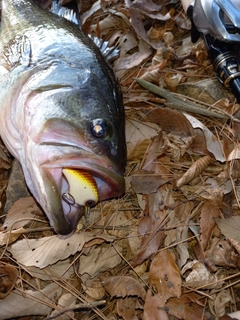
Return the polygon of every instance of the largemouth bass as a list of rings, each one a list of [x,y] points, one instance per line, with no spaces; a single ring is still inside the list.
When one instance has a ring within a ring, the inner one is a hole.
[[[46,214],[56,232],[63,235],[74,231],[86,207],[90,207],[97,202],[122,195],[124,191],[124,183],[123,172],[125,164],[126,154],[124,127],[124,111],[121,92],[113,71],[106,61],[99,49],[89,37],[84,34],[76,24],[54,13],[44,10],[29,0],[2,0],[2,11],[0,41],[0,134],[5,144],[14,157],[18,159],[21,164],[28,187]],[[94,199],[81,204],[81,193],[87,186]],[[78,189],[75,188],[77,180],[82,187]]]

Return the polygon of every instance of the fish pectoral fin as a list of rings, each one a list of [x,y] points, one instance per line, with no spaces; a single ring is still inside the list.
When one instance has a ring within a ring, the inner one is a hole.
[[[24,36],[16,36],[9,47],[5,50],[4,51],[4,58],[8,65],[12,66],[10,67],[12,68],[18,65],[23,65],[21,66],[27,67],[30,65],[31,59],[31,43],[29,39],[26,35],[22,35]]]
[[[77,3],[73,2],[71,2],[71,4],[72,8],[64,7],[60,5],[60,1],[58,0],[54,0],[52,3],[51,12],[59,16],[64,18],[73,23],[81,27],[81,22],[77,6]]]

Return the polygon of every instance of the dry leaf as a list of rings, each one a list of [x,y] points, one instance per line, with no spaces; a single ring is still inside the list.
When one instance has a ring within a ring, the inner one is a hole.
[[[164,231],[161,231],[161,227],[163,227],[161,224],[161,219],[160,221],[155,217],[148,216],[144,216],[139,220],[138,225],[141,237],[143,237],[140,249],[138,253],[132,262],[132,266],[134,267],[141,264],[148,258],[155,254],[160,246],[162,245],[164,237],[165,237]]]
[[[208,150],[212,153],[216,160],[220,161],[221,162],[225,162],[226,160],[224,153],[223,155],[222,147],[220,143],[217,139],[205,125],[197,119],[196,118],[185,113],[184,113],[186,117],[194,128],[200,128],[203,132],[205,136],[207,147]]]
[[[200,239],[203,250],[205,250],[205,249],[207,245],[214,227],[215,227],[216,223],[215,222],[215,218],[218,218],[220,214],[220,208],[215,205],[209,201],[205,201],[201,209],[200,223],[201,233]]]
[[[138,299],[134,297],[127,297],[129,298],[121,299],[117,299],[117,314],[125,320],[138,320],[139,318],[138,314],[140,313],[137,309],[139,310],[142,306],[139,303]]]
[[[181,282],[182,284],[180,273],[175,261],[175,257],[173,253],[169,250],[165,249],[156,254],[151,264],[149,274],[150,281],[150,285],[149,292],[152,291],[153,293],[164,297],[164,300],[167,301],[171,297],[175,297],[179,298],[181,294]]]
[[[190,217],[191,210],[192,210],[194,206],[193,203],[189,201],[189,202],[179,204],[175,209],[175,214],[178,221],[184,221],[183,226],[181,226],[177,228],[176,237],[176,242],[179,243],[176,248],[179,255],[178,264],[181,270],[182,267],[186,262],[189,257],[188,246],[188,242],[184,240],[187,240],[189,236],[188,233],[189,229],[188,225]]]
[[[89,279],[84,283],[82,283],[82,288],[83,286],[84,291],[91,299],[92,300],[100,300],[104,298],[106,294],[106,292],[102,283],[99,279]]]
[[[181,178],[176,181],[176,187],[179,188],[193,180],[193,179],[197,177],[213,162],[213,158],[211,158],[211,157],[207,155],[201,158],[200,158],[192,164],[190,168],[185,172]]]
[[[4,222],[3,227],[5,230],[14,230],[22,227],[26,225],[30,220],[34,218],[39,211],[39,208],[35,201],[33,197],[25,197],[27,198],[22,198],[15,202],[8,212],[8,213]]]
[[[146,294],[145,290],[144,289],[140,283],[135,279],[129,276],[121,276],[109,277],[105,277],[101,276],[102,283],[103,285],[110,295],[111,297],[124,298],[130,296],[135,296],[140,298],[144,301]]]
[[[198,320],[202,319],[203,313],[203,308],[196,304],[198,303],[193,304],[191,298],[190,300],[187,294],[183,294],[179,299],[175,298],[171,298],[167,301],[166,306],[168,308],[168,312],[169,314],[174,316],[178,319],[191,320]]]
[[[171,192],[171,187],[166,184],[159,188],[157,193],[151,194],[148,196],[146,196],[146,208],[144,209],[144,213],[138,224],[139,233],[142,238],[142,243],[139,252],[132,262],[132,266],[134,267],[141,264],[145,260],[155,254],[160,246],[162,246],[165,236],[164,227],[166,224],[166,218],[172,211],[174,205],[174,201]]]
[[[74,269],[73,266],[69,267],[69,261],[65,260],[64,261],[60,261],[54,264],[41,269],[37,267],[32,266],[28,267],[24,267],[24,268],[32,277],[40,279],[45,281],[50,280],[54,279],[52,278],[70,279],[74,273]]]
[[[8,249],[12,254],[15,259],[20,263],[26,266],[34,266],[42,268],[55,263],[60,260],[63,260],[74,254],[78,251],[81,251],[84,245],[88,242],[97,238],[102,240],[113,241],[115,238],[108,236],[97,236],[93,234],[85,232],[77,233],[70,236],[54,236],[46,237],[39,239],[24,239],[19,241],[14,244]]]
[[[123,70],[126,72],[127,69],[130,69],[140,64],[147,58],[152,54],[152,48],[145,42],[141,40],[140,41],[138,47],[139,51],[134,53],[130,55],[124,56],[126,57],[121,57],[116,61],[114,65],[114,69],[116,73],[119,73],[119,71]]]
[[[227,241],[223,240],[219,240],[218,238],[214,238],[212,241],[210,248],[205,253],[205,263],[209,268],[212,272],[217,270],[216,265],[218,266],[225,267],[233,267],[233,268],[237,266],[237,257],[233,250]]]
[[[217,276],[215,274],[211,274],[204,264],[196,260],[195,260],[188,262],[183,268],[181,272],[184,278],[185,278],[186,286],[190,287],[191,288],[204,287],[204,289],[208,289],[219,288],[222,286],[222,282],[217,282],[218,280]]]
[[[168,319],[165,311],[163,310],[166,302],[169,298],[174,297],[180,298],[181,294],[181,278],[179,270],[176,264],[174,255],[171,251],[166,249],[156,254],[150,266],[149,277],[150,281],[144,308],[144,314],[147,319]],[[163,316],[163,318],[160,317]]]
[[[167,182],[163,179],[161,175],[152,173],[152,174],[148,172],[143,170],[138,170],[140,171],[134,171],[136,172],[132,175],[131,184],[131,185],[134,191],[139,194],[147,194],[156,193],[159,187]]]
[[[122,248],[116,244],[115,247],[117,251],[111,246],[107,245],[102,245],[100,246],[91,248],[90,252],[85,256],[86,255],[81,255],[80,260],[79,270],[78,271],[80,275],[82,275],[86,274],[90,276],[92,278],[96,276],[98,274],[102,272],[108,271],[108,270],[113,268],[120,264],[122,260],[120,255],[116,251],[122,252]]]
[[[58,305],[57,310],[54,310],[50,315],[51,317],[55,317],[60,313],[62,308],[64,309],[74,307],[75,304],[77,300],[76,296],[75,296],[70,293],[63,293],[65,294],[61,295],[58,301]],[[59,316],[55,319],[68,320],[73,317],[74,317],[74,313],[73,311],[69,311],[67,312],[63,312],[65,313],[60,315],[62,316]]]
[[[215,219],[215,221],[220,229],[222,233],[227,239],[230,238],[240,242],[240,216],[232,216],[231,218],[223,219]]]
[[[26,230],[24,228],[20,228],[12,231],[6,231],[0,232],[0,246],[8,245],[16,241]]]
[[[229,317],[225,319],[226,318],[221,318],[221,320],[232,320],[230,319],[235,320],[240,320],[240,311],[236,311],[238,312],[233,312],[228,314]]]
[[[157,131],[158,130],[151,125],[133,120],[128,120],[130,121],[126,121],[126,131],[127,143],[128,159],[131,160],[136,160],[141,159],[149,145],[152,137],[156,135]]]
[[[213,307],[211,308],[215,311],[215,315],[217,319],[225,314],[225,310],[226,308],[229,304],[229,302],[233,303],[233,300],[231,296],[229,291],[225,290],[223,290],[213,295],[212,294],[213,300],[209,301],[209,304]]]
[[[62,290],[59,286],[54,283],[48,285],[42,290],[37,291],[29,290],[22,291],[16,290],[11,292],[4,300],[0,300],[0,319],[12,319],[16,317],[35,315],[47,315],[51,311],[55,304],[56,299],[62,294]]]
[[[7,297],[10,293],[15,285],[18,273],[17,268],[9,264],[5,264],[1,262],[0,265],[0,299],[3,299]]]

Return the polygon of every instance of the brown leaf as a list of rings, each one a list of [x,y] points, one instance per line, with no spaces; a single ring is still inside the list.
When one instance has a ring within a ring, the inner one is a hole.
[[[183,294],[179,299],[177,298],[172,298],[167,301],[166,306],[168,309],[168,313],[178,318],[178,319],[191,320],[197,320],[202,319],[203,313],[203,309],[195,303],[196,304],[192,304],[192,302],[188,297],[188,296]]]
[[[155,296],[150,293],[147,293],[147,296],[144,307],[144,319],[147,320],[169,320],[167,313],[164,307],[161,307],[162,303],[161,299],[157,295]]]
[[[193,179],[197,177],[213,162],[213,158],[207,155],[201,158],[200,158],[192,164],[190,168],[185,172],[181,178],[176,181],[176,187],[179,188],[193,180]]]
[[[143,263],[143,261],[155,254],[163,242],[165,235],[163,231],[160,231],[161,227],[161,220],[160,223],[154,217],[146,216],[145,216],[140,219],[138,224],[139,228],[140,234],[143,235],[142,244],[139,252],[132,262],[132,266],[134,267]]]
[[[0,157],[0,172],[2,172],[4,170],[9,170],[10,169],[10,165],[9,161],[5,161],[4,159]]]
[[[142,237],[142,244],[140,250],[138,254],[132,262],[132,266],[136,266],[141,264],[145,260],[150,257],[157,252],[158,248],[162,245],[165,237],[164,229],[163,229],[167,222],[167,218],[173,206],[174,201],[171,195],[171,187],[166,184],[159,188],[157,193],[151,194],[148,196],[146,196],[146,207],[144,211],[144,216],[140,219],[138,224],[139,232]]]
[[[163,131],[172,136],[177,136],[181,140],[186,143],[188,148],[192,151],[204,155],[208,155],[209,153],[207,149],[206,140],[204,134],[202,130],[198,128],[193,128],[188,120],[185,115],[178,111],[166,107],[164,108],[156,108],[150,111],[148,110],[141,110],[146,114],[143,120],[148,122],[158,124]]]
[[[137,171],[132,175],[131,184],[132,187],[135,192],[139,194],[149,194],[157,192],[158,188],[165,183],[166,183],[166,179],[162,179],[161,175],[147,172],[148,171],[140,170],[142,171]]]
[[[16,267],[13,266],[9,264],[0,263],[0,299],[4,299],[11,291],[15,285],[15,284],[17,277],[18,272],[16,268]]]
[[[174,254],[169,250],[162,250],[155,256],[151,264],[150,269],[149,275],[150,281],[150,286],[149,290],[156,294],[163,296],[166,302],[170,297],[175,297],[179,298],[181,294],[181,282],[182,284],[180,272],[176,264]]]
[[[209,241],[212,231],[216,224],[214,219],[219,217],[220,213],[220,209],[210,201],[205,201],[201,209],[200,223],[201,233],[200,239],[203,250],[205,250],[206,247]]]
[[[173,253],[169,250],[163,250],[156,255],[153,260],[150,267],[149,276],[150,281],[144,308],[144,312],[146,319],[168,319],[167,315],[164,309],[165,304],[168,299],[172,297],[176,297],[179,298],[181,294],[181,278],[178,267],[175,262],[175,258]]]
[[[145,300],[146,293],[144,289],[140,283],[132,277],[128,276],[127,276],[105,277],[101,276],[102,283],[105,288],[111,296],[111,297],[124,298],[130,296],[135,296],[139,297],[143,300]]]
[[[206,265],[196,260],[192,261],[190,261],[186,263],[186,264],[182,269],[181,271],[182,275],[185,279],[186,284],[188,287],[195,288],[203,286],[205,290],[206,289],[220,288],[223,284],[223,281],[218,281],[218,277],[216,274],[212,274],[207,268]]]
[[[233,217],[225,219],[215,219],[215,221],[220,229],[222,233],[226,238],[230,238],[240,242],[240,216],[233,216]]]
[[[211,245],[210,249],[205,252],[205,262],[207,265],[211,264],[211,267],[214,272],[218,269],[213,267],[215,266],[215,265],[223,267],[236,267],[237,259],[237,257],[229,244],[226,240],[222,240],[222,241],[217,238],[214,238]]]
[[[20,228],[24,226],[40,212],[40,210],[33,197],[25,197],[18,200],[13,204],[8,212],[7,216],[3,225],[4,230],[14,230]]]
[[[138,314],[139,312],[136,310],[140,308],[139,303],[139,302],[137,298],[135,297],[127,297],[129,298],[121,299],[117,299],[117,309],[118,315],[122,317],[125,320],[137,320],[139,319]]]

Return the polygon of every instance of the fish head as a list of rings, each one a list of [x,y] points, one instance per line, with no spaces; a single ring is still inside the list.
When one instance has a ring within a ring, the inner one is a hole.
[[[19,117],[18,127],[23,126],[20,122],[24,122],[24,131],[22,135],[22,147],[18,157],[22,165],[26,181],[31,191],[45,212],[56,232],[60,234],[68,234],[74,231],[87,205],[75,201],[76,197],[81,199],[81,193],[74,197],[70,194],[69,202],[64,195],[69,194],[71,183],[63,172],[70,169],[88,173],[95,182],[99,201],[121,196],[124,191],[124,180],[123,175],[126,158],[126,150],[124,128],[124,116],[121,93],[117,85],[103,75],[102,82],[93,70],[78,71],[74,68],[55,65],[32,75],[23,86],[16,102],[20,110],[24,110],[24,115]]]

